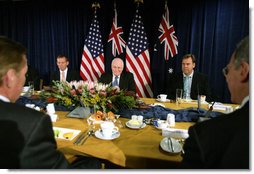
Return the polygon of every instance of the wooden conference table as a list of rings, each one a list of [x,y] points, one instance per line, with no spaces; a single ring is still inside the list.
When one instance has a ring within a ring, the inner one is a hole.
[[[146,125],[146,127],[142,129],[129,129],[125,124],[129,119],[119,117],[120,120],[124,125],[124,127],[119,129],[120,133],[120,137],[113,140],[103,140],[99,139],[94,136],[90,136],[87,140],[83,145],[74,145],[75,138],[71,141],[69,140],[57,139],[58,149],[64,153],[69,161],[75,160],[75,155],[93,156],[102,159],[106,164],[110,164],[111,167],[114,166],[113,168],[133,168],[137,169],[154,168],[176,168],[182,159],[181,154],[171,154],[162,150],[160,146],[160,141],[164,138],[162,135],[162,131],[151,125]],[[81,130],[81,132],[85,132],[88,128],[87,119],[69,118],[65,116],[69,113],[67,112],[59,111],[57,112],[59,119],[53,123],[53,126],[57,127],[74,129]],[[165,105],[165,107],[173,109],[181,109],[189,107],[197,107],[196,102],[190,103],[182,103],[177,107],[175,103],[166,102],[161,104]],[[174,128],[187,129],[195,123],[192,122],[177,122]],[[142,98],[141,100],[148,104],[158,103],[155,99],[147,98]],[[208,104],[204,104],[201,108],[208,108]],[[107,168],[107,165],[104,167]]]

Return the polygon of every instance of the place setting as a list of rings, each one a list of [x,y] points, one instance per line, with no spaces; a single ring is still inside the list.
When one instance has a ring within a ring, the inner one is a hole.
[[[173,102],[169,99],[167,99],[167,95],[165,94],[159,94],[157,97],[156,101],[161,102]]]
[[[132,115],[131,118],[132,119],[126,122],[126,126],[131,129],[142,129],[146,127],[146,123],[143,122],[143,116],[139,115],[140,116],[134,115]]]
[[[96,130],[94,134],[98,139],[107,140],[112,140],[118,138],[120,136],[120,132],[118,127],[116,126],[115,125],[113,122],[109,121],[104,121],[104,122],[100,124],[100,129]]]

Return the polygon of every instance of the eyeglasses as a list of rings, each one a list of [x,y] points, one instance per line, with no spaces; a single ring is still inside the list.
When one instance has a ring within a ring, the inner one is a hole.
[[[228,66],[227,66],[223,68],[222,71],[223,75],[226,76],[227,76],[227,75],[229,72],[230,67]]]

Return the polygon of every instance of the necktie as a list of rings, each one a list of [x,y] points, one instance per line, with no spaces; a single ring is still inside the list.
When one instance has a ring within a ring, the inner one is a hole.
[[[184,79],[184,93],[183,97],[187,99],[188,97],[189,99],[189,76],[185,76]]]
[[[65,81],[65,75],[64,71],[61,71],[61,81]]]
[[[115,78],[113,82],[113,86],[118,86],[118,76],[115,76]]]

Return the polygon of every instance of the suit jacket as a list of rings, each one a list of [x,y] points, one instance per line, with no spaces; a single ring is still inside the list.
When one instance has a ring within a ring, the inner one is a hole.
[[[101,168],[101,163],[98,159],[90,157],[83,157],[77,156],[77,160],[73,161],[70,165],[62,153],[58,151],[52,127],[52,123],[49,116],[37,111],[17,104],[11,103],[7,103],[0,100],[0,137],[1,135],[0,144],[0,168],[11,169],[63,169],[67,168],[84,169],[97,169]]]
[[[25,86],[28,86],[28,82],[31,81],[35,82],[34,83],[34,88],[35,90],[39,90],[40,88],[40,78],[39,73],[36,69],[29,65],[28,66],[28,70],[26,74],[26,79]]]
[[[69,163],[61,152],[57,151],[57,147],[56,143],[52,129],[52,124],[49,116],[42,113],[26,107],[11,103],[7,103],[0,100],[0,125],[1,138],[0,149],[1,153],[0,160],[0,168],[9,168],[16,169],[18,168],[31,169],[35,168],[40,169],[47,168],[45,169],[60,168],[69,168]],[[7,125],[11,127],[6,128]],[[3,123],[5,126],[4,128]]]
[[[67,80],[68,82],[76,80],[77,81],[81,80],[81,78],[78,72],[74,70],[68,69],[66,78],[66,82]],[[59,70],[56,71],[51,74],[50,84],[52,85],[52,81],[55,80],[56,82],[56,80],[60,81],[60,74]]]
[[[183,160],[181,166],[183,168],[199,168],[222,169],[220,168],[229,169],[237,168],[240,169],[249,169],[249,102],[247,102],[242,108],[233,112],[229,114],[222,115],[207,121],[201,122],[189,128],[189,137],[186,141],[184,145],[184,149],[185,153],[183,156]]]
[[[211,94],[209,86],[208,76],[205,74],[198,72],[194,71],[192,80],[191,91],[191,98],[193,99],[197,99],[198,94],[202,95],[206,95],[206,99],[207,101],[211,101]],[[169,80],[167,92],[168,98],[173,99],[175,99],[176,95],[176,89],[178,88],[183,89],[184,84],[183,83],[183,76],[182,72],[180,73],[179,73],[174,76]]]
[[[120,77],[119,86],[121,90],[123,90],[132,91],[136,93],[136,90],[134,78],[133,74],[130,72],[122,72],[121,76]],[[98,81],[102,83],[103,83],[107,84],[112,83],[112,77],[113,77],[112,73],[106,73],[102,74]]]

